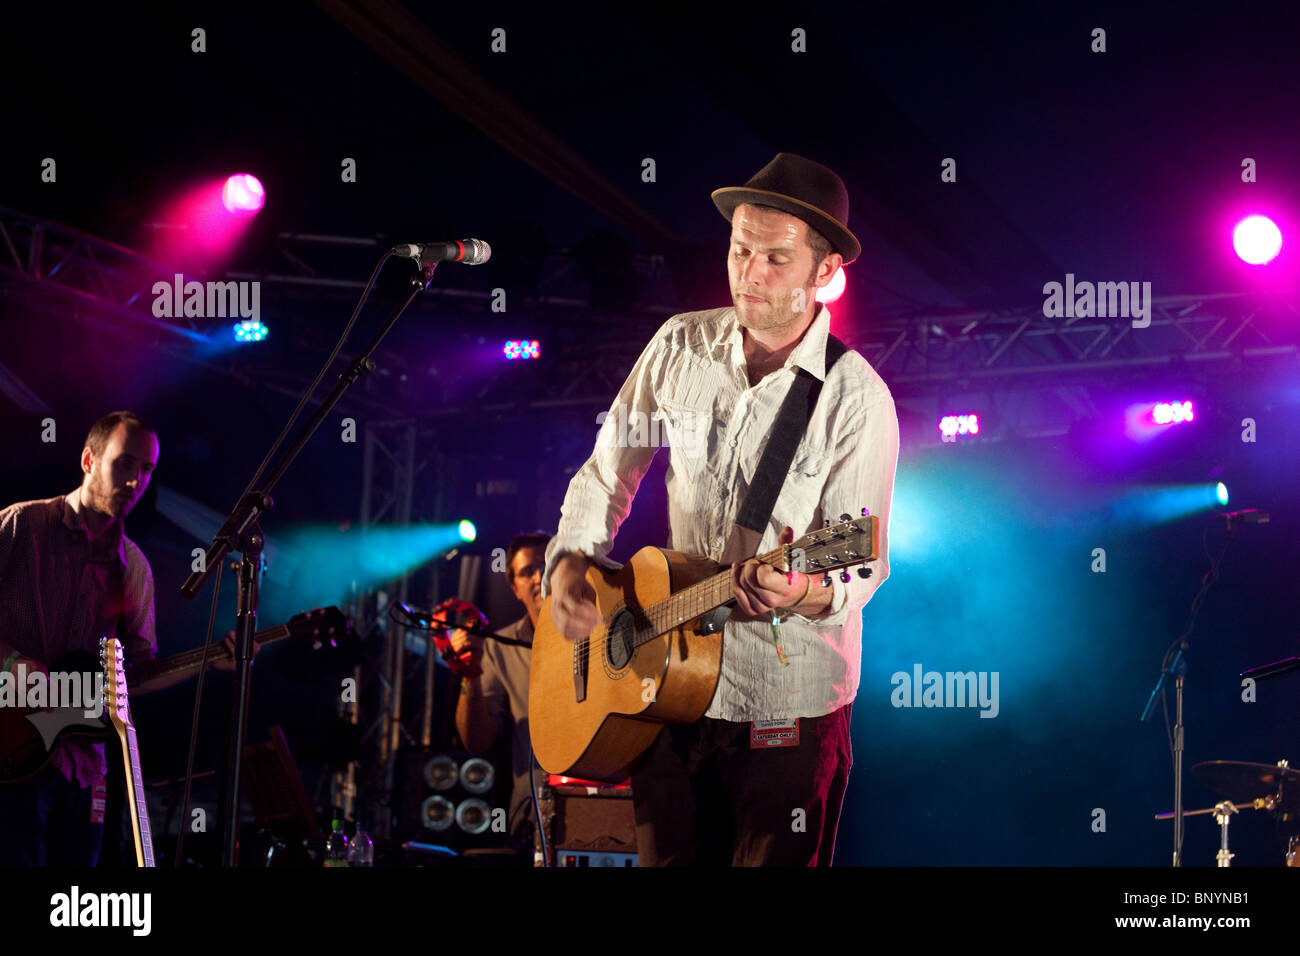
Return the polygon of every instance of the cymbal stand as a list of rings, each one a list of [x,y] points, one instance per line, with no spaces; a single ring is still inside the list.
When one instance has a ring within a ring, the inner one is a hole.
[[[1215,805],[1214,816],[1221,829],[1221,847],[1216,855],[1217,867],[1230,867],[1230,860],[1236,855],[1229,851],[1229,824],[1231,816],[1238,812],[1236,805],[1230,801],[1223,801]]]

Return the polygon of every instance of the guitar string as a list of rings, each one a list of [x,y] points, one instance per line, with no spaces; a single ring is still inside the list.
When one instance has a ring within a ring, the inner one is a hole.
[[[634,626],[632,654],[641,646],[670,632],[681,625],[725,603],[727,595],[731,593],[730,568],[677,592],[646,609]],[[855,536],[845,535],[834,529],[822,529],[831,532],[818,538],[818,532],[813,532],[811,545],[825,545],[835,539],[843,539],[845,554],[859,554],[849,545],[858,543]],[[775,561],[784,556],[786,569],[790,567],[790,557],[795,544],[786,544],[759,556],[759,560],[780,570]],[[594,639],[587,637],[574,642],[575,666],[583,648],[587,648],[588,669],[591,661],[590,646]],[[603,638],[595,640],[600,646],[602,663],[608,661],[607,646],[608,630]],[[840,557],[835,551],[827,555],[834,564],[840,562]],[[817,568],[828,573],[835,568]],[[859,563],[860,558],[849,563]],[[819,554],[814,560],[822,560]]]
[[[113,677],[114,692],[114,702],[108,705],[111,713],[124,723],[124,732],[119,739],[125,750],[130,764],[136,811],[133,815],[135,827],[139,829],[141,855],[152,859],[153,853],[151,827],[147,812],[147,797],[145,793],[140,762],[137,733],[131,720],[129,698],[123,673],[119,669],[122,652],[120,642],[115,638],[106,648],[104,662]]]

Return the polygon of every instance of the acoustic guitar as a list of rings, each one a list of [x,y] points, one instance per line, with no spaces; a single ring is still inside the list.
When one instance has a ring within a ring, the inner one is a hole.
[[[587,573],[602,621],[587,639],[567,641],[551,622],[550,595],[543,601],[532,645],[529,699],[530,732],[537,761],[549,773],[600,781],[623,781],[635,759],[651,745],[666,723],[690,723],[700,718],[711,703],[719,677],[723,648],[719,610],[733,605],[730,571],[709,560],[649,546],[637,552],[619,572],[611,574],[593,566]],[[845,514],[839,522],[758,557],[783,572],[827,573],[878,559],[878,519],[872,515],[854,519]]]

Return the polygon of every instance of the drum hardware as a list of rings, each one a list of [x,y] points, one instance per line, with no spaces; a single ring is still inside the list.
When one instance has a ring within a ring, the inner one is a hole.
[[[1230,761],[1209,761],[1196,765],[1192,771],[1197,780],[1209,790],[1225,798],[1213,807],[1183,812],[1182,817],[1213,814],[1221,829],[1220,849],[1216,855],[1216,866],[1228,867],[1234,855],[1229,848],[1228,827],[1232,815],[1246,809],[1263,810],[1282,823],[1294,823],[1300,810],[1300,771],[1289,767],[1288,760],[1281,760],[1275,765]],[[1286,866],[1300,866],[1300,836],[1293,835],[1290,839],[1286,857]],[[1156,820],[1174,819],[1175,813],[1171,811],[1157,814]],[[1265,790],[1266,796],[1251,796]]]
[[[1234,804],[1229,801],[1223,801],[1215,806],[1215,818],[1221,829],[1221,847],[1216,855],[1217,867],[1230,867],[1230,861],[1234,855],[1229,850],[1229,844],[1228,829],[1231,815],[1238,812]]]

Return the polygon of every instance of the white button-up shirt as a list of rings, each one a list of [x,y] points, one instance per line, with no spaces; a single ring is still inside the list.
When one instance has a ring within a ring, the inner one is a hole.
[[[733,307],[677,315],[668,320],[646,347],[603,420],[593,454],[572,479],[564,501],[559,529],[547,548],[544,594],[557,559],[566,552],[583,552],[611,571],[620,567],[607,556],[637,488],[660,444],[670,445],[667,481],[671,549],[710,558],[725,566],[751,557],[733,528],[797,365],[824,382],[814,414],[801,440],[758,550],[760,554],[777,547],[782,526],[792,526],[797,538],[846,513],[856,518],[864,507],[880,519],[879,556],[867,580],[852,572],[846,585],[832,572],[833,599],[827,613],[816,620],[793,614],[779,628],[788,667],[780,662],[769,622],[726,622],[720,682],[706,716],[733,721],[823,716],[854,700],[860,677],[862,609],[889,574],[888,526],[899,444],[898,421],[889,388],[860,354],[850,351],[826,375],[825,354],[830,315],[822,304],[818,314],[782,368],[750,387],[740,327]]]

